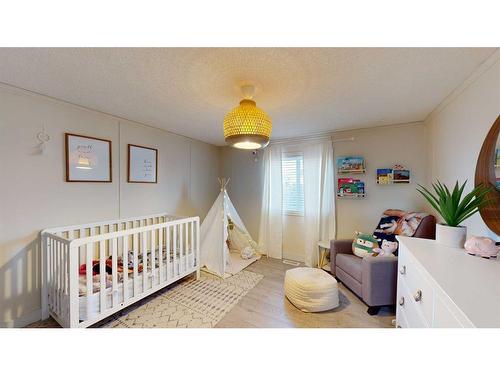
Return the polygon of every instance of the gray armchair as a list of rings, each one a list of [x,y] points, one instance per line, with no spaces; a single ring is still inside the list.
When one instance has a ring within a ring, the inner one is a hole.
[[[352,252],[352,239],[348,240],[331,240],[330,247],[330,251],[331,271],[333,275],[358,296],[368,305],[368,313],[371,315],[377,314],[381,306],[390,305],[394,305],[396,301],[397,273],[397,257],[366,257],[362,258],[355,256]],[[430,215],[423,219],[413,237],[435,239],[435,226],[436,220],[434,216]]]

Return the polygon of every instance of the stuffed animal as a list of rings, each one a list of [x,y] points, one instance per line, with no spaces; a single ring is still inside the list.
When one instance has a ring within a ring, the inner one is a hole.
[[[370,234],[366,234],[358,232],[355,232],[356,237],[355,238],[352,245],[352,250],[355,255],[359,257],[372,256],[374,252],[374,249],[378,248],[378,243],[376,237]]]
[[[384,239],[382,243],[380,248],[376,248],[375,247],[373,256],[393,257],[396,255],[392,254],[397,250],[398,246],[398,242],[396,242],[388,241]]]
[[[251,259],[254,255],[255,253],[253,249],[249,246],[247,246],[241,250],[241,258],[244,259]]]
[[[500,246],[497,246],[493,240],[488,237],[477,236],[473,236],[466,241],[464,246],[467,253],[471,255],[475,255],[490,259],[491,258],[496,258],[498,253],[500,252]]]

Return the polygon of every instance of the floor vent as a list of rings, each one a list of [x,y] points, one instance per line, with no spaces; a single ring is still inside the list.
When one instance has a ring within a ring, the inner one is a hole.
[[[295,266],[299,266],[300,264],[300,262],[293,261],[291,260],[284,259],[281,261],[285,264]]]

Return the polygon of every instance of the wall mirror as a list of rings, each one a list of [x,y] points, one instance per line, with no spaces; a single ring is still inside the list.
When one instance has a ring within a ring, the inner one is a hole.
[[[475,181],[475,185],[483,184],[492,187],[491,191],[488,195],[488,204],[480,209],[480,215],[489,228],[498,235],[500,235],[500,116],[498,116],[487,135],[482,146],[478,159],[476,167]]]

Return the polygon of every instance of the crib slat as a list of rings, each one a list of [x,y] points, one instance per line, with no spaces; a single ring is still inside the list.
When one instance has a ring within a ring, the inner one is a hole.
[[[173,273],[174,277],[181,273],[179,268],[179,274],[177,268],[178,263],[177,258],[177,227],[178,225],[177,224],[173,226],[173,250],[172,248],[173,254],[173,260],[174,266]]]
[[[112,238],[111,240],[112,262],[112,307],[115,307],[118,302],[118,269],[117,256],[118,258],[117,251],[117,238]]]
[[[151,229],[150,233],[151,239],[151,284],[153,288],[156,283],[155,271],[156,261],[155,257],[156,255],[156,242],[155,231]]]
[[[161,283],[163,280],[163,232],[164,228],[159,228],[158,231],[158,240],[159,254],[158,259],[159,257],[159,282]]]
[[[184,265],[185,268],[186,264],[186,257],[184,253],[184,224],[179,224],[179,258],[181,262],[179,265],[179,275],[181,272],[181,270]],[[184,272],[186,271],[185,269]]]
[[[166,229],[166,240],[165,238],[166,246],[166,278],[167,282],[171,277],[170,270],[170,263],[171,265],[170,256],[170,248],[171,250],[170,241],[170,234],[171,226],[168,226],[164,229]]]
[[[191,236],[190,241],[190,245],[192,258],[191,259],[191,268],[194,268],[194,257],[195,259],[194,253],[195,255],[194,246],[194,223],[192,220],[190,227],[191,230],[190,235]]]
[[[48,266],[48,275],[49,295],[49,299],[48,297],[50,311],[51,310],[53,310],[53,276],[54,272],[53,261],[53,239],[49,237],[48,242],[48,258],[47,262]]]
[[[67,246],[66,244],[62,244],[62,262],[61,267],[62,279],[62,283],[61,294],[63,297],[66,293],[66,289],[67,285],[66,278],[67,274],[66,273],[66,264],[67,250]]]
[[[128,244],[129,236],[124,236],[123,238],[122,236],[123,244],[122,248],[123,250],[122,258],[123,266],[123,299],[124,303],[129,297],[128,288]],[[127,225],[126,224],[125,229],[127,229]]]
[[[56,288],[56,277],[57,273],[56,268],[56,251],[57,253],[56,245],[56,241],[52,239],[51,244],[52,252],[52,287],[51,285],[52,293],[52,298],[53,310],[56,314],[57,313],[57,309]]]
[[[49,240],[49,252],[50,256],[49,263],[50,267],[49,274],[50,296],[49,301],[51,309],[54,310],[54,277],[55,273],[54,268],[54,241],[51,237]]]
[[[56,289],[57,309],[57,313],[60,317],[61,313],[61,296],[60,292],[61,286],[61,265],[60,267],[61,261],[61,244],[60,242],[56,240]]]
[[[60,281],[58,282],[60,283],[59,288],[59,297],[62,303],[62,300],[64,292],[64,272],[65,268],[64,261],[64,254],[65,244],[61,242],[59,244],[60,249],[59,260],[60,264],[59,265],[58,276]]]
[[[63,243],[60,243],[60,266],[59,270],[60,276],[60,284],[59,295],[61,300],[61,302],[64,294],[65,284],[65,265],[64,261],[65,255],[65,246],[67,246]]]
[[[90,301],[93,294],[93,280],[92,263],[93,247],[94,243],[92,242],[86,245],[86,283],[87,291],[86,295],[87,301],[86,299],[87,316],[91,316],[91,303]]]
[[[79,298],[79,265],[80,261],[79,259],[81,250],[83,252],[80,248],[70,244],[68,253],[69,253],[69,297],[69,315],[68,320],[70,327],[77,327],[79,322],[80,301]]]
[[[190,223],[186,222],[185,227],[185,271],[188,272],[188,267],[189,249],[189,244],[188,240],[189,234],[189,224]]]
[[[146,292],[147,280],[147,268],[148,264],[147,257],[147,232],[141,232],[142,241],[143,267],[142,273],[143,279],[143,285],[142,292]]]
[[[58,296],[60,303],[60,311],[59,309],[60,317],[62,314],[62,308],[63,288],[64,270],[63,259],[64,245],[63,243],[58,241],[59,247],[59,260],[58,275],[59,279]]]
[[[53,242],[53,295],[54,311],[57,315],[58,311],[58,307],[57,290],[57,243],[54,239]]]
[[[135,298],[138,294],[138,236],[137,234],[133,234],[133,265],[134,285],[134,296]]]
[[[106,254],[105,249],[105,240],[99,242],[99,261],[100,283],[100,312],[103,313],[106,309],[106,271],[105,258]],[[102,231],[102,226],[101,229]]]

